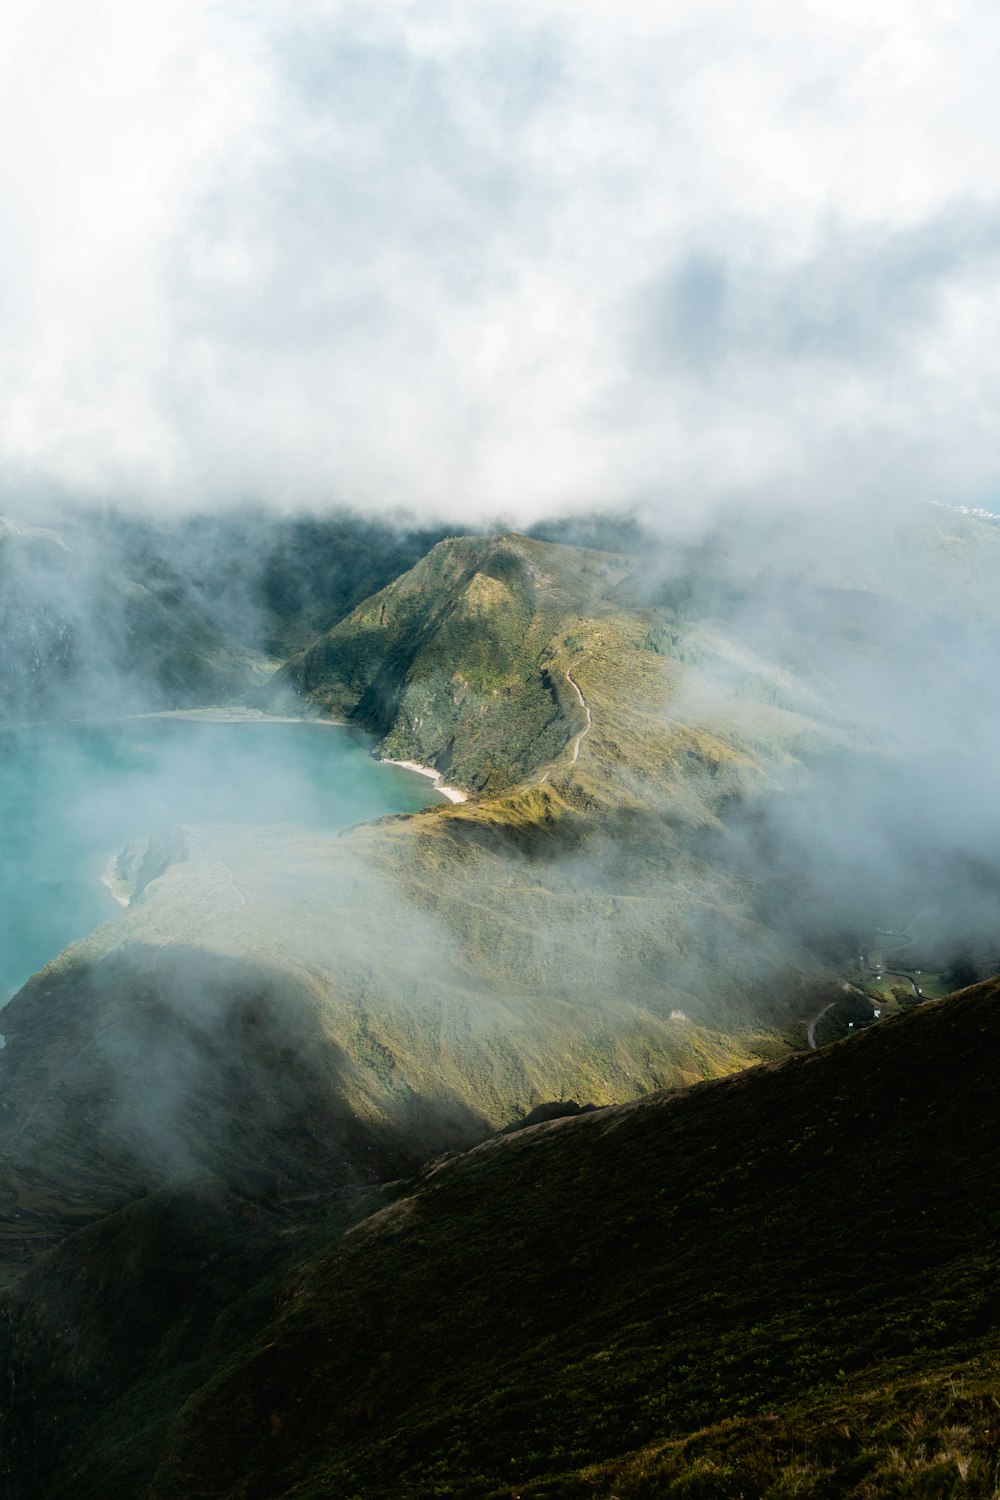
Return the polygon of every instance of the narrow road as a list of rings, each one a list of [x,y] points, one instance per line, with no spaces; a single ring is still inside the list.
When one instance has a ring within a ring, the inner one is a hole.
[[[915,980],[910,972],[893,970],[880,966],[872,966],[867,951],[862,950],[859,954],[859,958],[865,970],[881,978],[886,977],[897,977],[905,980],[910,985],[914,995],[923,997],[923,990],[915,984]],[[892,946],[906,946],[905,942]],[[913,941],[907,937],[906,943]]]
[[[845,993],[853,993],[871,1005],[877,1018],[885,1008],[885,1002],[870,995],[861,987],[846,980],[842,986]],[[821,1019],[841,1001],[835,1000],[824,1007],[809,1024],[807,1034],[809,1047],[813,1050],[817,1050],[815,1035],[816,1026]],[[912,987],[915,995],[922,996],[922,992],[908,975],[898,971],[882,971],[882,973],[890,972],[908,980]]]
[[[921,996],[923,991],[916,985],[915,981],[910,974],[904,971],[896,971],[884,969],[880,973],[885,977],[897,977],[905,980],[910,985],[914,995]]]
[[[813,1050],[817,1050],[817,1044],[815,1038],[815,1030],[819,1021],[839,1002],[835,1000],[831,1002],[815,1016],[809,1024],[807,1036],[809,1047]]]
[[[571,763],[577,763],[581,741],[589,733],[592,726],[592,714],[579,686],[572,676],[567,667],[565,673],[567,680],[573,688],[581,706],[584,710],[586,717],[586,725],[576,737],[574,742]]]

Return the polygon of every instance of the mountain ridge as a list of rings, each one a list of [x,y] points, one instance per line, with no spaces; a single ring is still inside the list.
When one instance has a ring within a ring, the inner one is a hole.
[[[71,1307],[86,1331],[96,1314],[92,1279],[105,1271],[86,1253],[72,1281],[64,1270],[94,1234],[123,1236],[126,1226],[85,1230],[34,1272],[28,1300],[8,1309],[2,1333],[22,1375],[14,1410],[25,1441],[17,1500],[37,1493],[26,1480],[54,1438],[46,1410],[76,1410],[62,1480],[40,1494],[106,1494],[111,1460],[131,1465],[135,1494],[158,1500],[185,1492],[216,1500],[271,1500],[337,1493],[373,1496],[680,1496],[692,1492],[728,1500],[740,1493],[781,1494],[783,1485],[852,1500],[874,1493],[988,1496],[1000,1452],[1000,1431],[988,1416],[997,1349],[995,1222],[1000,1206],[992,1163],[1000,1127],[993,1048],[1000,1019],[1000,983],[994,981],[891,1020],[861,1037],[725,1079],[531,1126],[429,1164],[382,1199],[305,1229],[282,1288],[259,1263],[273,1206],[196,1183],[126,1209],[155,1263],[163,1216],[181,1210],[201,1236],[225,1203],[235,1266],[257,1264],[262,1290],[239,1306],[245,1339],[229,1325],[213,1372],[180,1356],[197,1387],[180,1406],[170,1365],[136,1366],[127,1304],[104,1328],[115,1376],[113,1404],[97,1416],[71,1402],[77,1355],[58,1325]],[[143,1458],[112,1434],[129,1426],[138,1390],[159,1414]],[[212,1296],[196,1286],[175,1289],[177,1320],[192,1298]],[[41,1324],[47,1277],[65,1290]],[[223,1274],[219,1296],[232,1302],[239,1269]],[[32,1377],[50,1400],[32,1417]]]
[[[1000,1022],[996,981],[900,1018],[855,1041],[664,1096],[537,1126],[426,1169],[414,1193],[362,1224],[297,1279],[273,1327],[182,1418],[154,1500],[231,1453],[235,1466],[205,1489],[212,1496],[318,1495],[339,1484],[366,1494],[505,1494],[543,1473],[571,1481],[577,1465],[608,1460],[601,1443],[639,1444],[700,1429],[721,1411],[738,1418],[843,1399],[844,1381],[901,1384],[979,1351],[980,1377],[989,1376],[997,1345],[992,1219],[1000,1205],[990,1163],[999,1118],[990,1044]],[[987,1494],[998,1449],[996,1432],[955,1438],[959,1458],[911,1455],[917,1485],[949,1480],[956,1493]],[[816,1493],[865,1494],[864,1435],[814,1475]],[[707,1475],[702,1494],[741,1493],[739,1467]],[[780,1429],[770,1459],[775,1481],[784,1465]],[[295,1422],[295,1403],[308,1390],[311,1416]],[[867,1469],[892,1458],[874,1445]],[[971,1468],[980,1487],[959,1490]]]
[[[98,718],[170,706],[212,703],[245,689],[267,670],[262,655],[208,618],[198,595],[183,579],[155,558],[140,566],[103,547],[94,535],[23,526],[7,520],[0,530],[0,632],[6,647],[0,667],[0,724],[69,717]]]
[[[809,1021],[833,1008],[871,1022],[874,984],[852,915],[872,900],[859,861],[847,902],[828,915],[825,890],[795,847],[788,857],[766,813],[831,765],[872,761],[900,780],[905,736],[876,694],[852,703],[837,686],[859,668],[864,682],[895,600],[822,593],[814,608],[835,649],[813,629],[791,663],[769,651],[770,579],[710,579],[709,607],[630,560],[508,535],[447,541],[340,622],[266,688],[269,704],[345,714],[381,734],[379,753],[429,761],[475,794],[469,802],[357,826],[332,840],[290,828],[190,827],[148,851],[130,910],[52,962],[11,1003],[1,1058],[0,1340],[17,1380],[0,1419],[0,1460],[16,1500],[125,1493],[160,1500],[181,1492],[243,1500],[330,1494],[731,1496],[809,1486],[819,1496],[983,1494],[997,1471],[984,1396],[995,1361],[992,1153],[998,1118],[990,1062],[997,984],[882,1021],[868,1034],[803,1057]],[[898,1433],[909,1390],[968,1422],[957,1437],[923,1412],[920,1438]],[[493,1139],[491,1134],[570,1097],[604,1107]],[[881,1413],[871,1441],[853,1431],[867,1400]],[[173,1246],[181,1269],[157,1290],[157,1265]],[[945,1401],[942,1381],[959,1369],[967,1387]],[[920,867],[922,891],[950,876]]]
[[[282,668],[268,696],[279,703],[289,688],[325,714],[353,716],[380,736],[386,757],[427,761],[469,791],[504,791],[557,756],[570,729],[559,687],[548,675],[546,658],[562,615],[599,599],[597,584],[632,571],[634,563],[508,534],[486,539],[455,538],[439,542],[416,567],[360,606],[314,646]],[[506,700],[517,697],[517,723],[512,726]]]

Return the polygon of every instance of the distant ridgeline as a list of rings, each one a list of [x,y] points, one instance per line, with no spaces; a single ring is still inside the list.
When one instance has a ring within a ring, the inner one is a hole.
[[[109,716],[126,711],[219,702],[245,686],[261,663],[245,643],[231,640],[200,608],[201,601],[187,583],[160,560],[130,558],[85,530],[61,532],[19,527],[4,521],[0,530],[0,631],[5,645],[0,664],[0,717],[10,720]]]
[[[887,566],[785,568],[729,535],[695,546],[613,552],[515,535],[400,540],[381,577],[363,529],[321,604],[306,530],[261,530],[269,549],[248,593],[195,526],[169,540],[138,530],[3,534],[0,599],[18,648],[3,680],[8,715],[60,711],[105,650],[110,681],[171,704],[233,698],[256,709],[345,718],[375,736],[380,755],[433,767],[471,799],[318,837],[288,825],[191,827],[144,872],[128,910],[32,978],[4,1012],[0,1078],[0,1274],[8,1286],[1,1329],[15,1396],[0,1412],[4,1497],[211,1497],[778,1494],[984,1494],[997,1475],[986,1389],[996,1325],[990,1256],[993,987],[931,1008],[953,936],[982,965],[996,952],[997,854],[972,800],[991,767],[983,755],[947,779],[970,702],[998,648],[1000,533],[975,519],[937,509]],[[862,1040],[796,1057],[846,1007],[841,1031],[893,1012]]]
[[[270,517],[196,518],[168,527],[123,516],[74,513],[49,530],[0,518],[0,721],[107,716],[125,712],[222,704],[245,695],[297,646],[330,626],[358,601],[415,562],[437,536],[426,532],[399,532],[348,517],[327,521],[278,521]]]

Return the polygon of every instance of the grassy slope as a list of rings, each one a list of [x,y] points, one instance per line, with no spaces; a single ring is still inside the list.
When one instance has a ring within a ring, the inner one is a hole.
[[[694,614],[684,617],[644,579],[641,560],[561,546],[509,534],[489,539],[460,538],[438,544],[419,564],[351,613],[310,650],[290,661],[274,678],[266,698],[272,703],[302,700],[331,717],[347,715],[381,737],[380,753],[433,765],[451,782],[477,794],[477,803],[456,815],[470,821],[526,831],[531,822],[551,826],[569,806],[585,815],[659,812],[689,826],[712,824],[726,800],[781,783],[802,752],[868,744],[868,726],[859,728],[806,679],[726,637],[723,626]],[[573,750],[588,721],[575,688],[581,689],[594,719],[573,760]],[[545,785],[556,797],[525,795]]]
[[[438,544],[417,566],[363,604],[306,653],[281,670],[274,691],[291,686],[324,712],[351,715],[381,735],[385,755],[433,762],[458,783],[478,792],[504,790],[560,752],[573,719],[564,717],[565,684],[552,681],[548,671],[552,638],[566,614],[599,603],[629,566],[626,560],[537,542],[513,535],[483,540],[460,538]]]
[[[699,892],[635,894],[579,888],[575,864],[539,857],[533,824],[530,857],[510,845],[510,828],[494,833],[441,814],[390,820],[333,840],[291,830],[192,830],[185,845],[128,911],[45,970],[7,1007],[0,1064],[0,1262],[7,1277],[79,1224],[190,1165],[206,1168],[238,1188],[259,1168],[273,1174],[282,1194],[391,1175],[446,1147],[468,1145],[543,1100],[575,1094],[602,1104],[663,1086],[732,1071],[785,1049],[758,1016],[764,999],[741,974],[700,988],[683,976],[702,963],[703,943],[740,939],[721,918],[682,951],[669,919],[698,916]],[[614,946],[597,962],[589,940],[597,923]],[[680,1002],[703,1013],[681,1021],[670,1016]],[[676,970],[672,982],[656,971],[671,957]]]
[[[380,712],[390,737],[384,748],[444,764],[450,775],[484,791],[474,803],[356,829],[333,844],[285,833],[263,841],[256,833],[244,849],[231,830],[155,882],[128,918],[58,966],[11,1013],[13,1045],[4,1056],[4,1137],[15,1142],[4,1236],[14,1256],[24,1257],[91,1217],[181,1166],[200,1165],[218,1172],[237,1196],[253,1189],[249,1165],[267,1163],[260,1189],[286,1212],[297,1193],[341,1192],[345,1178],[328,1172],[331,1162],[350,1161],[348,1181],[367,1182],[365,1152],[380,1152],[376,1176],[409,1167],[400,1146],[408,1134],[417,1156],[442,1147],[442,1120],[458,1145],[548,1096],[575,1092],[602,1102],[630,1097],[643,1089],[726,1073],[782,1049],[770,1026],[807,955],[796,953],[753,919],[752,890],[743,878],[715,866],[700,844],[700,834],[718,827],[730,800],[783,781],[803,748],[850,742],[850,732],[813,689],[762,657],[738,651],[723,632],[683,627],[672,604],[653,604],[636,590],[631,564],[507,537],[498,544],[458,542],[434,550],[427,564],[380,598],[404,597],[390,634],[403,651],[380,676],[365,655],[381,616],[358,611],[348,632],[357,645],[358,677],[344,697],[322,700],[322,707],[356,708],[363,700],[371,723]],[[554,1262],[560,1277],[580,1271],[565,1265],[564,1225],[572,1245],[598,1241],[597,1290],[605,1270],[639,1241],[639,1267],[653,1264],[642,1213],[615,1184],[615,1157],[599,1155],[561,1163],[569,1177],[555,1184],[535,1157],[526,1169],[548,1183],[553,1215],[531,1203],[527,1180],[503,1177],[495,1193],[489,1173],[469,1201],[473,1259],[462,1262],[460,1218],[446,1218],[447,1230],[412,1250],[416,1279],[400,1306],[426,1334],[428,1325],[418,1305],[439,1273],[422,1255],[439,1255],[444,1286],[459,1287],[478,1255],[513,1304],[524,1288],[505,1283],[489,1244],[517,1265],[519,1256],[556,1241]],[[470,1396],[432,1385],[427,1413],[411,1414],[408,1395],[348,1412],[344,1430],[353,1448],[343,1462],[369,1464],[362,1493],[376,1493],[386,1473],[407,1465],[419,1477],[428,1445],[445,1454],[449,1401],[459,1402],[457,1453],[441,1475],[413,1478],[416,1494],[443,1484],[443,1493],[475,1493],[479,1484],[508,1482],[498,1454],[511,1433],[519,1444],[524,1407],[508,1423],[503,1399],[486,1394],[484,1456],[466,1453]],[[702,1464],[726,1471],[736,1447],[770,1472],[779,1464],[772,1438],[799,1463],[841,1462],[848,1449],[814,1435],[831,1414],[851,1422],[851,1404],[881,1391],[884,1372],[876,1361],[867,1372],[874,1386],[834,1379],[830,1392],[816,1396],[818,1417],[801,1393],[811,1372],[798,1364],[786,1384],[774,1386],[774,1403],[784,1402],[785,1426],[740,1419],[743,1425],[699,1438],[678,1460],[676,1442],[659,1457],[614,1458],[609,1475],[559,1479],[555,1492],[642,1492],[647,1469],[661,1474],[649,1484],[666,1484],[673,1463],[686,1471]],[[631,1388],[610,1366],[607,1381],[596,1383],[617,1406],[594,1426],[590,1444],[558,1435],[532,1460],[525,1445],[517,1449],[518,1477],[622,1454],[622,1449],[739,1407],[750,1388],[733,1383],[742,1360],[722,1361],[722,1386],[708,1388],[696,1369],[679,1405],[659,1407],[639,1420],[630,1413],[663,1360],[640,1349]],[[813,1133],[797,1142],[787,1135],[755,1165],[733,1158],[720,1180],[709,1157],[711,1143],[635,1141],[636,1180],[655,1181],[665,1156],[672,1165],[686,1153],[705,1166],[712,1191],[699,1198],[688,1180],[680,1181],[685,1220],[694,1209],[694,1247],[715,1201],[756,1224],[760,1215],[734,1192],[745,1181],[757,1206],[786,1147],[791,1165],[801,1153],[823,1177]],[[185,1016],[186,955],[174,952],[182,932],[199,951],[198,964],[248,956],[252,967],[240,978],[238,1002],[227,1010],[223,1032],[200,1038]],[[527,1409],[551,1410],[550,1377],[570,1413],[579,1409],[589,1430],[593,1413],[558,1372],[559,1351],[533,1345],[498,1314],[501,1350],[510,1342],[514,1386],[527,1392]],[[154,1083],[164,1056],[185,1076],[192,1061],[197,1088],[170,1098],[176,1158],[156,1161],[129,1159],[129,1132],[163,1104]],[[138,1397],[126,1381],[122,1405],[108,1411],[100,1450],[79,1493],[105,1493],[108,1462],[136,1463],[132,1437]],[[903,1171],[902,1122],[891,1114],[848,1109],[850,1152],[860,1162],[880,1156],[883,1118],[889,1122],[890,1159]],[[54,1382],[35,1417],[14,1431],[32,1431],[40,1453],[52,1437],[48,1414],[71,1402],[74,1376],[50,1330],[38,1347],[52,1351]],[[43,1260],[27,1297],[26,1343],[43,1332],[52,1276],[61,1277],[59,1256],[82,1244],[75,1235],[52,1260]],[[762,1110],[742,1121],[727,1105],[711,1128],[730,1157],[751,1132],[769,1140]],[[157,1415],[151,1433],[208,1369],[207,1365],[176,1381],[166,1358],[163,1388],[153,1372]],[[815,1208],[815,1195],[797,1201],[779,1171],[777,1223],[789,1242]],[[110,1085],[121,1057],[101,1055],[107,1039],[129,1051],[132,1086],[127,1109],[108,1109],[119,1101]],[[363,1428],[387,1415],[402,1425],[379,1462],[364,1452]],[[849,1260],[870,1231],[855,1200],[856,1217],[840,1229],[823,1218]],[[574,764],[571,747],[585,722],[566,672],[582,687],[595,719]],[[446,1292],[444,1308],[430,1318],[431,1369],[443,1368],[451,1356],[434,1344],[434,1328],[463,1296]],[[883,1395],[875,1394],[883,1454],[898,1435],[898,1422]],[[295,1440],[326,1442],[321,1409],[301,1430],[279,1418]],[[968,1175],[975,1168],[960,1134],[956,1143],[960,1193],[979,1190]],[[157,1221],[158,1198],[143,1199],[151,1216],[148,1243],[172,1243],[173,1228]],[[720,1324],[711,1322],[712,1298],[707,1292],[692,1305],[706,1321],[709,1368]],[[113,966],[115,983],[101,967],[98,986],[82,984],[74,962]],[[654,1306],[649,1319],[672,1367],[685,1361],[666,1337]],[[773,1288],[761,1288],[759,1320],[770,1336],[775,1311]],[[427,1373],[422,1354],[411,1348],[406,1357],[408,1390]],[[164,992],[149,988],[152,950],[159,979],[180,992],[163,1011]],[[572,1310],[564,1302],[554,1341],[573,1339]],[[405,1101],[409,1089],[419,1101],[429,1093],[437,1111],[414,1114]],[[223,858],[250,902],[234,914],[234,884],[222,867]],[[789,1265],[764,1258],[760,1274],[785,1277]],[[983,1370],[974,1363],[968,1375],[972,1411]],[[801,1305],[787,1330],[792,1343],[802,1343]],[[885,1229],[890,1216],[887,1183],[865,1179],[883,1197]],[[386,1312],[386,1300],[373,1280],[369,1291],[379,1318]],[[428,602],[450,600],[443,617],[427,621]],[[924,1376],[914,1369],[910,1400],[919,1407]],[[538,1283],[550,1290],[546,1272],[527,1272],[526,1294]],[[830,1305],[844,1311],[845,1278],[837,1269],[838,1289]],[[862,1463],[864,1442],[846,1439],[852,1462]],[[712,1490],[710,1475],[701,1494],[739,1494],[739,1486]],[[842,1345],[832,1331],[825,1348],[842,1361]],[[403,1453],[412,1416],[417,1434],[413,1453]],[[744,1264],[754,1267],[754,1246],[743,1236]],[[730,663],[730,676],[720,697],[720,660]],[[98,1374],[93,1388],[95,1402],[110,1395]],[[744,1304],[731,1297],[721,1305],[726,1318]],[[834,1482],[833,1494],[848,1493],[843,1470]],[[659,1203],[653,1221],[664,1229],[667,1206]],[[352,1482],[346,1469],[329,1482],[334,1488]],[[934,1456],[920,1453],[912,1460],[920,1472]],[[692,1021],[672,1020],[673,1007],[684,1007]],[[532,728],[525,734],[517,716],[523,705]],[[271,1460],[255,1460],[255,1485]],[[41,1490],[22,1489],[24,1494],[55,1494],[47,1479]],[[804,1242],[815,1260],[822,1248],[814,1238]],[[625,1327],[630,1315],[624,1303],[614,1314]],[[623,1283],[638,1296],[641,1289],[628,1272]],[[487,769],[480,782],[474,778],[478,756]],[[631,1214],[641,1227],[618,1231]],[[330,1109],[338,1138],[330,1150]],[[380,648],[392,656],[392,642],[383,634]],[[448,954],[446,975],[437,966],[440,953]],[[123,1443],[132,1458],[112,1458]],[[94,1270],[84,1243],[81,1264]],[[444,1429],[429,1404],[446,1413]],[[585,1280],[577,1284],[577,1294],[594,1290]],[[310,1099],[304,1121],[297,1100]],[[496,1223],[496,1202],[503,1202],[502,1223]],[[684,1240],[683,1221],[669,1222]],[[465,1186],[479,1181],[477,1164]],[[262,973],[278,985],[270,994]],[[713,1255],[725,1248],[707,1239]],[[940,1399],[931,1382],[930,1406]],[[529,1227],[519,1234],[517,1214]],[[800,1075],[818,1085],[817,1073]],[[767,1379],[756,1395],[768,1396]],[[37,1364],[33,1379],[44,1386]],[[347,1117],[336,1115],[346,1100]]]
[[[713,1084],[524,1131],[432,1167],[405,1198],[348,1234],[293,1281],[275,1322],[182,1413],[152,1494],[271,1500],[281,1497],[443,1495],[993,1495],[999,1422],[988,1392],[996,1371],[999,1102],[993,1057],[1000,1038],[1000,988],[995,982],[890,1022],[852,1042]]]
[[[211,1173],[189,1171],[75,1234],[37,1265],[0,1308],[0,1349],[10,1384],[0,1411],[0,1488],[14,1500],[81,1493],[137,1495],[148,1485],[168,1422],[184,1401],[273,1316],[282,1285],[291,1271],[347,1226],[379,1206],[381,1193],[361,1187],[300,1197],[293,1205],[248,1186],[236,1192]]]
[[[642,599],[637,589],[640,567],[636,559],[580,550],[509,534],[489,539],[460,538],[438,544],[418,565],[358,608],[310,650],[286,665],[271,686],[275,698],[292,688],[322,712],[353,717],[382,737],[382,753],[435,765],[459,786],[492,797],[537,780],[546,768],[557,786],[574,784],[578,806],[642,804],[665,788],[673,802],[682,793],[680,773],[752,770],[751,753],[734,749],[732,727],[718,714],[719,734],[670,718],[669,701],[700,678],[661,649],[666,611]],[[816,727],[799,712],[747,708],[743,718],[756,718],[757,750],[766,756],[786,754],[786,744]],[[570,775],[571,748],[586,719],[567,672],[593,701],[594,725],[578,768]]]
[[[659,650],[663,613],[632,596],[634,565],[622,559],[510,537],[446,543],[351,619],[363,697],[377,662],[408,651],[398,703],[453,661],[450,691],[424,725],[445,751],[447,726],[456,724],[453,771],[499,733],[505,748],[491,764],[502,787],[518,767],[520,785],[409,819],[387,819],[330,841],[287,830],[203,832],[124,917],[69,953],[28,988],[7,1012],[0,1139],[9,1179],[0,1225],[7,1259],[19,1268],[39,1245],[179,1166],[200,1165],[239,1185],[246,1161],[287,1169],[286,1119],[299,1089],[313,1119],[327,1106],[357,1122],[364,1143],[377,1136],[388,1161],[470,1142],[546,1099],[573,1095],[602,1104],[732,1071],[800,1042],[809,994],[798,986],[815,962],[753,916],[754,884],[697,849],[732,797],[779,779],[801,737],[820,730],[799,711],[748,700],[739,739],[721,720],[706,728],[673,715],[673,700],[696,701],[700,670]],[[254,1140],[226,1132],[227,1111],[251,1109],[255,1089],[270,1093],[279,1062],[288,1076]],[[454,633],[495,585],[506,592],[479,615],[461,650]],[[584,691],[594,719],[574,764],[571,749],[586,721],[567,673]],[[241,1053],[237,1086],[214,1071],[235,1038]],[[502,692],[492,664],[493,643],[503,639],[508,680]],[[304,1140],[293,1178],[313,1179],[313,1146]],[[537,706],[553,740],[545,749],[531,725]],[[234,1006],[227,964],[243,985],[244,1001]],[[126,1055],[128,1089],[110,1089]],[[195,1026],[186,995],[206,996]],[[517,632],[508,627],[512,598],[520,599]],[[259,1008],[281,1024],[250,1025]],[[402,742],[399,751],[424,755],[423,743]],[[348,1180],[363,1157],[347,1152]]]

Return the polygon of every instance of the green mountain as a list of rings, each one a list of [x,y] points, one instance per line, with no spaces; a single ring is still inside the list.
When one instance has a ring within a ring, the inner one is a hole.
[[[160,556],[136,565],[83,530],[73,531],[24,527],[0,518],[0,634],[5,646],[0,662],[0,721],[104,716],[168,707],[216,703],[246,689],[267,668],[262,656],[207,617],[193,589]]]
[[[178,829],[119,860],[131,907],[39,973],[5,1009],[0,1067],[0,1270],[5,1348],[16,1394],[0,1418],[1,1470],[14,1497],[85,1495],[703,1494],[944,1494],[953,1469],[979,1483],[991,1460],[983,1428],[991,1314],[982,1276],[993,1191],[962,1121],[988,1115],[992,989],[903,1013],[942,988],[949,934],[986,962],[998,884],[974,731],[975,660],[994,651],[993,564],[951,517],[936,518],[920,554],[939,583],[907,610],[898,578],[842,574],[834,559],[792,578],[720,545],[665,562],[517,536],[445,539],[250,694],[268,708],[344,717],[377,736],[379,753],[432,766],[471,800],[320,837],[292,827]],[[193,572],[177,618],[250,643],[244,610],[223,608]],[[14,579],[58,576],[65,538],[7,536],[43,557]],[[495,1135],[570,1098],[603,1107],[578,1117]],[[809,1057],[803,1050],[889,1013],[869,1036]],[[151,580],[154,557],[141,537],[127,548],[128,568]],[[934,1278],[953,1283],[976,1316],[964,1321]],[[957,723],[969,740],[960,778],[954,771]]]
[[[272,1174],[284,1198],[383,1180],[444,1149],[465,1148],[547,1100],[572,1097],[603,1105],[729,1073],[805,1046],[809,1023],[819,1017],[821,1041],[905,1003],[916,983],[859,975],[850,907],[833,910],[822,883],[812,908],[799,859],[753,856],[761,818],[790,802],[816,764],[877,762],[898,782],[906,762],[876,744],[873,717],[853,721],[819,689],[817,671],[798,673],[733,637],[732,614],[750,585],[714,584],[710,609],[649,580],[642,560],[509,536],[446,541],[280,673],[269,690],[276,705],[297,683],[316,706],[383,728],[382,750],[428,760],[479,796],[466,803],[358,827],[333,840],[290,829],[194,828],[134,866],[139,879],[132,908],[41,973],[5,1011],[0,1134],[8,1190],[0,1221],[5,1276],[20,1274],[39,1248],[182,1170],[208,1170],[239,1191],[257,1170]],[[849,895],[871,914],[878,876],[855,870]],[[934,970],[924,922],[905,967]],[[787,827],[811,827],[809,802]],[[935,876],[916,866],[925,901]],[[870,645],[866,634],[853,648],[856,666]]]
[[[318,519],[286,519],[246,511],[224,516],[197,515],[171,523],[109,511],[72,511],[53,516],[47,528],[0,519],[0,631],[6,647],[0,665],[0,721],[102,716],[153,709],[217,705],[249,692],[293,651],[316,638],[366,597],[415,563],[440,534],[373,524],[347,514]]]
[[[333,634],[357,640],[358,684],[382,651],[396,664],[381,673],[400,753],[450,752],[452,777],[483,759],[482,779],[506,790],[414,817],[386,819],[329,839],[290,829],[191,829],[134,866],[138,879],[132,908],[39,974],[6,1009],[0,1069],[0,1143],[9,1189],[0,1229],[11,1275],[42,1245],[182,1169],[207,1169],[239,1189],[257,1169],[274,1174],[285,1196],[384,1179],[443,1149],[467,1146],[547,1100],[573,1095],[602,1104],[736,1070],[803,1045],[807,1019],[829,998],[830,964],[754,911],[760,880],[715,859],[713,845],[732,800],[773,779],[796,737],[821,732],[800,713],[767,704],[768,738],[757,751],[670,716],[670,699],[699,676],[656,649],[656,608],[629,600],[636,561],[510,537],[444,543],[374,602],[355,611]],[[453,670],[425,715],[413,707],[446,658]],[[379,617],[397,644],[367,639]],[[405,740],[410,723],[434,739]]]
[[[585,810],[672,803],[678,815],[704,822],[711,808],[775,762],[788,762],[798,749],[847,743],[850,727],[809,684],[723,641],[705,639],[695,648],[693,622],[678,623],[677,610],[657,597],[640,558],[578,549],[511,534],[487,539],[458,538],[440,543],[414,568],[351,613],[316,644],[281,668],[263,700],[275,706],[305,701],[322,714],[353,719],[379,736],[381,754],[428,764],[465,789],[482,796],[547,783]],[[719,692],[717,667],[730,654],[724,692]]]
[[[271,692],[279,698],[289,686],[327,715],[352,715],[383,737],[383,752],[396,759],[431,760],[435,767],[476,792],[504,790],[559,756],[580,714],[560,660],[560,633],[581,614],[608,613],[607,597],[634,566],[628,559],[532,541],[526,537],[512,535],[486,539],[459,538],[440,543],[415,567],[352,612],[316,644],[283,668]]]
[[[263,1192],[234,1194],[212,1179],[184,1180],[75,1235],[31,1272],[5,1310],[4,1351],[17,1375],[2,1427],[8,1494],[192,1496],[253,1500],[322,1496],[709,1496],[988,1496],[995,1493],[1000,1436],[996,1415],[996,1226],[1000,1213],[994,1161],[1000,1127],[994,1052],[1000,1040],[1000,990],[994,982],[890,1021],[855,1040],[726,1079],[528,1127],[431,1164],[372,1203],[335,1204],[324,1224]]]

